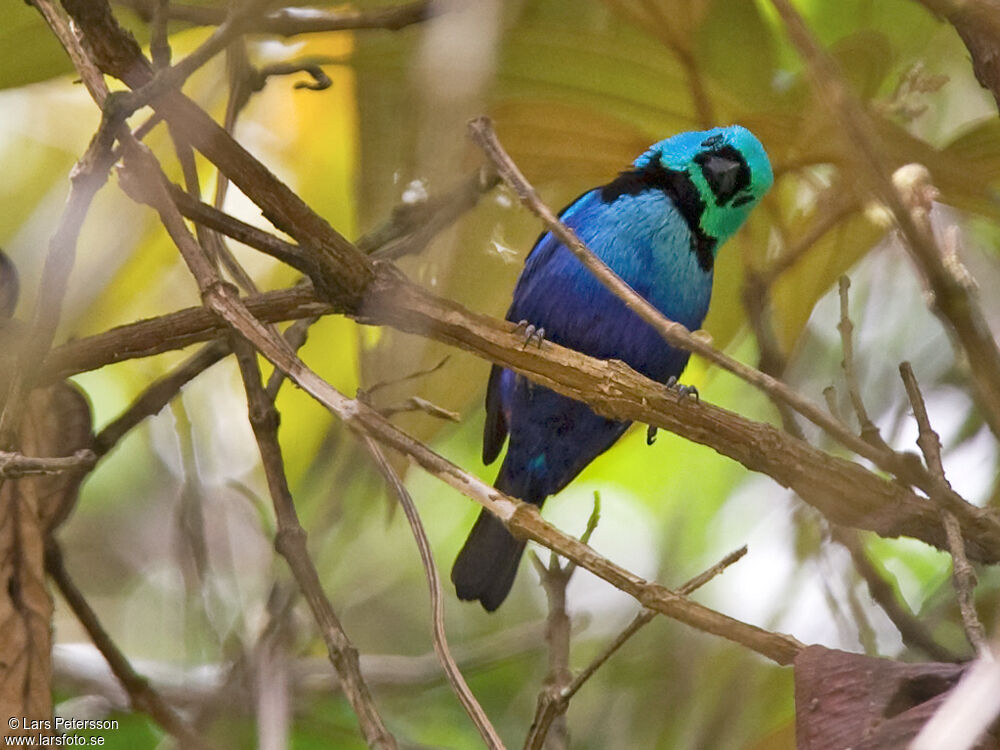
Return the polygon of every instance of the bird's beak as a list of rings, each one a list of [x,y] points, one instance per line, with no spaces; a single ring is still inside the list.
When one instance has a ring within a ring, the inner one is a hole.
[[[732,198],[736,193],[739,173],[742,166],[740,162],[725,157],[717,154],[711,154],[701,164],[704,177],[715,195],[723,202]]]

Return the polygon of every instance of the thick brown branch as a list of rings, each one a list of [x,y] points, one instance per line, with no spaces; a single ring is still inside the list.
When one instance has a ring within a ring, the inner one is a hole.
[[[766,424],[755,422],[706,403],[678,402],[673,393],[617,362],[603,362],[548,343],[541,348],[522,348],[523,340],[511,326],[432,295],[385,267],[362,322],[390,325],[465,349],[526,374],[547,387],[589,403],[608,416],[652,424],[704,444],[750,468],[768,474],[839,524],[875,531],[884,536],[912,536],[945,550],[948,546],[934,507],[900,484],[883,479],[855,463],[826,454]],[[131,324],[88,339],[71,342],[53,351],[44,365],[53,378],[134,357],[142,357],[225,335],[226,326],[204,308],[192,308],[153,320]],[[306,286],[247,298],[246,305],[251,314],[265,322],[332,312]],[[969,554],[982,562],[1000,561],[1000,539],[991,510],[963,507],[961,523]]]

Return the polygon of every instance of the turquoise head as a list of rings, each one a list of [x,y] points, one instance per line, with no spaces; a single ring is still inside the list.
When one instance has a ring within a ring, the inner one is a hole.
[[[656,143],[634,162],[635,168],[645,173],[662,171],[670,176],[677,207],[692,224],[696,218],[698,230],[713,241],[713,252],[737,231],[773,184],[773,173],[767,154],[759,140],[747,129],[737,124],[703,131],[682,133]]]

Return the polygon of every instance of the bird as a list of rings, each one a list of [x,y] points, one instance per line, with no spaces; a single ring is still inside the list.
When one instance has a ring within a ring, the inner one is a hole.
[[[692,330],[699,329],[709,308],[715,259],[720,247],[739,229],[773,184],[773,172],[764,146],[747,128],[735,125],[702,131],[683,132],[656,143],[607,184],[586,191],[561,211],[560,218],[586,245],[638,293],[669,318]],[[638,372],[658,382],[675,384],[687,364],[689,352],[674,348],[598,280],[561,241],[548,231],[542,233],[527,257],[515,287],[506,319],[524,328],[527,340],[544,339],[597,358],[622,360]],[[629,427],[630,422],[605,418],[582,402],[563,396],[497,364],[492,367],[487,384],[482,459],[487,465],[496,460],[509,436],[509,446],[493,485],[500,491],[538,506],[573,480],[590,462],[613,445]],[[525,546],[490,511],[482,510],[452,568],[451,577],[459,600],[478,601],[487,612],[496,611],[512,587]]]

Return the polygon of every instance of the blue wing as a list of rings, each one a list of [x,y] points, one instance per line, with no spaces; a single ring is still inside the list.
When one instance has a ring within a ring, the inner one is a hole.
[[[546,339],[599,358],[617,358],[658,382],[681,374],[689,355],[667,345],[655,330],[640,319],[600,283],[553,234],[542,234],[526,261],[506,317],[515,323],[524,320],[545,329]],[[700,326],[707,311],[712,281],[711,273],[699,268],[687,225],[668,198],[658,191],[622,196],[612,203],[602,202],[599,189],[587,192],[562,213],[562,218],[588,246],[638,292],[671,319],[693,329]],[[562,476],[577,464],[576,451],[583,453],[581,467],[616,440],[626,426],[619,423],[591,424],[587,414],[598,419],[589,409],[545,389],[531,387],[532,397],[518,396],[520,377],[494,366],[487,389],[483,458],[488,463],[496,458],[513,423],[521,423],[526,451],[562,452],[547,438],[595,443],[591,446],[566,447],[567,455],[558,457],[559,470],[549,469]],[[532,411],[532,418],[518,412]]]

